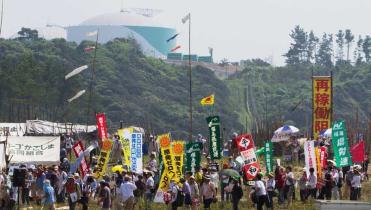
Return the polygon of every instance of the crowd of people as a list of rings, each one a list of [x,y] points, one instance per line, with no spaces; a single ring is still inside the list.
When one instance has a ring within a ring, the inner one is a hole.
[[[240,166],[233,156],[229,157],[227,161],[213,161],[205,154],[206,163],[194,168],[194,172],[186,171],[180,180],[171,179],[168,191],[163,194],[163,201],[169,209],[176,210],[180,207],[193,210],[202,209],[213,209],[213,206],[231,203],[233,210],[239,209],[239,203],[241,199],[246,199],[248,204],[254,206],[259,210],[265,206],[269,209],[291,205],[293,201],[298,200],[305,203],[309,199],[332,199],[337,200],[342,199],[359,200],[362,193],[362,182],[368,179],[366,160],[364,165],[356,165],[344,168],[336,168],[334,161],[328,161],[322,177],[318,177],[313,168],[309,168],[309,175],[305,168],[301,171],[294,171],[291,166],[283,167],[277,161],[274,172],[268,173],[259,172],[253,182],[247,182]],[[56,209],[56,205],[67,205],[70,210],[78,208],[85,210],[94,205],[98,205],[102,210],[111,209],[153,209],[153,205],[159,185],[160,177],[160,167],[157,161],[159,151],[151,151],[148,161],[145,165],[143,174],[137,174],[129,170],[124,165],[122,170],[108,173],[99,180],[94,177],[95,156],[91,154],[89,163],[92,173],[83,176],[77,172],[71,173],[71,149],[74,142],[72,137],[68,136],[64,139],[61,151],[61,160],[59,165],[52,165],[48,167],[41,165],[20,165],[19,168],[25,171],[24,176],[24,183],[20,186],[14,184],[14,177],[9,167],[2,170],[0,176],[0,210],[14,209],[18,202],[25,206],[33,205],[45,209]],[[112,154],[111,159],[111,166],[122,162],[122,157]],[[235,170],[240,176],[233,176],[223,173],[227,169]],[[113,149],[121,151],[118,139],[115,135]],[[93,154],[98,154],[96,150]]]

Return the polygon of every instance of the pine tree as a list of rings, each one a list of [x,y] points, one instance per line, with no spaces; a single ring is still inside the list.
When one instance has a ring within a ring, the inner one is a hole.
[[[332,57],[333,53],[333,48],[332,44],[333,40],[332,34],[328,34],[324,33],[322,37],[322,38],[317,55],[316,56],[316,64],[322,66],[329,68],[333,67]]]
[[[310,63],[315,58],[316,54],[316,48],[318,44],[319,40],[318,37],[315,36],[313,31],[310,31],[308,38],[307,56],[307,62]]]
[[[337,62],[339,62],[343,61],[344,55],[344,41],[345,43],[344,39],[345,35],[343,31],[341,30],[340,29],[336,35],[336,41],[338,49],[337,50]]]
[[[292,40],[293,41],[289,44],[291,45],[289,51],[285,54],[284,55],[286,58],[286,63],[292,65],[300,64],[303,63],[307,62],[307,55],[308,49],[307,51],[308,45],[308,35],[304,30],[304,29],[299,26],[296,26],[294,30],[291,32],[290,36]]]
[[[366,62],[369,63],[371,58],[371,37],[367,35],[364,40],[362,44],[362,48],[365,58]]]
[[[356,48],[354,52],[354,57],[355,63],[357,66],[361,64],[363,59],[363,55],[362,57],[363,52],[362,50],[363,40],[361,35],[359,35]]]
[[[347,29],[345,31],[345,42],[347,46],[347,61],[350,62],[349,57],[350,49],[351,45],[354,40],[354,36],[351,32],[351,30]]]

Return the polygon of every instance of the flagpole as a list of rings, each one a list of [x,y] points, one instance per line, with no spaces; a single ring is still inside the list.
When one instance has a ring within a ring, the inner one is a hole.
[[[99,28],[97,31],[95,46],[93,60],[92,66],[92,70],[90,82],[89,87],[89,95],[87,111],[86,122],[86,132],[88,132],[89,118],[91,102],[92,102],[92,100],[93,84],[95,77],[95,64],[97,52],[98,41],[99,35]]]
[[[188,39],[189,43],[189,54],[188,58],[189,64],[189,108],[190,114],[189,112],[190,117],[189,128],[189,142],[192,142],[192,133],[193,127],[192,122],[193,118],[192,107],[192,75],[191,58],[191,15],[189,12],[189,35]]]

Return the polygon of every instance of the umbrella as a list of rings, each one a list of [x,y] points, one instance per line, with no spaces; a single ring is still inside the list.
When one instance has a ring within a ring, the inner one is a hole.
[[[323,130],[321,131],[319,135],[322,137],[324,137],[331,138],[332,134],[332,130],[330,127],[329,129]]]
[[[279,128],[275,131],[273,136],[271,140],[273,142],[277,142],[286,141],[290,139],[290,135],[294,134],[299,132],[299,129],[293,126],[290,126],[286,125],[284,126]]]
[[[299,129],[293,126],[284,125],[284,126],[277,129],[274,133],[275,134],[280,134],[282,133],[287,134],[291,134],[298,133],[299,131]]]
[[[221,175],[224,175],[229,176],[233,178],[240,178],[240,175],[238,171],[231,169],[225,169],[221,171]]]
[[[111,168],[112,172],[117,172],[117,171],[121,173],[124,169],[122,165],[117,165],[113,167],[112,166],[112,170]]]

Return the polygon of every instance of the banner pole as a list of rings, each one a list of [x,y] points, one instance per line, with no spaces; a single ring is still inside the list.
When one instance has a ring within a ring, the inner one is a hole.
[[[188,48],[189,52],[188,60],[189,68],[189,113],[190,117],[189,128],[189,142],[192,142],[192,129],[193,131],[192,124],[193,117],[192,114],[192,75],[191,58],[191,16],[189,12],[189,36],[188,38],[189,44]]]
[[[311,92],[312,98],[312,112],[311,116],[312,114],[311,121],[311,134],[310,138],[311,140],[314,136],[314,132],[313,128],[314,124],[314,113],[313,115],[314,111],[314,84],[313,86],[314,80],[314,68],[312,65],[311,72],[311,84],[312,94]]]

